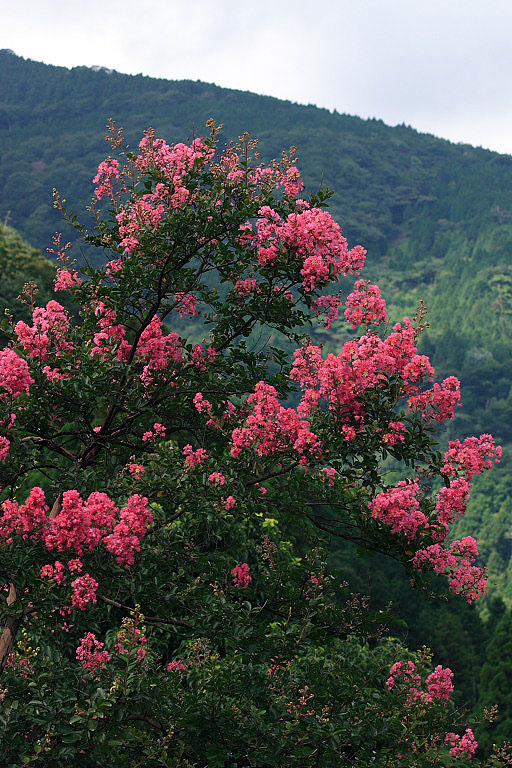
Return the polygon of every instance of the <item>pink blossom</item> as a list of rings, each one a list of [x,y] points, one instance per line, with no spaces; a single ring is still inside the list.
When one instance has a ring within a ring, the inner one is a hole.
[[[346,303],[347,308],[345,312],[345,316],[348,321],[352,323],[352,327],[355,328],[363,324],[368,327],[371,324],[377,325],[388,322],[388,315],[385,301],[382,296],[379,287],[371,284],[366,280],[360,280],[355,283],[355,291],[348,296]]]
[[[186,315],[197,316],[196,303],[196,298],[193,294],[181,292],[177,292],[176,294],[177,306],[174,308],[181,318]]]
[[[234,290],[239,297],[243,297],[251,294],[252,293],[261,293],[261,289],[258,285],[257,280],[253,278],[248,278],[243,280],[239,280],[235,283]]]
[[[409,399],[409,409],[417,408],[422,412],[423,418],[427,421],[431,419],[440,422],[454,418],[456,405],[460,405],[460,382],[454,375],[444,380],[441,385],[435,383],[432,389],[426,391]]]
[[[83,282],[76,271],[72,272],[66,269],[58,269],[56,277],[54,287],[55,292],[60,291],[68,290],[74,287],[80,286]]]
[[[193,349],[191,355],[191,363],[199,370],[206,370],[208,363],[212,363],[218,353],[214,347],[208,347],[204,348],[202,344],[196,344]]]
[[[93,184],[100,184],[95,190],[96,197],[100,199],[106,195],[113,196],[113,185],[115,181],[119,180],[120,176],[119,160],[109,158],[99,164],[97,173],[93,180]]]
[[[334,481],[337,475],[337,471],[331,467],[326,467],[321,469],[320,470],[320,476],[328,481],[329,485],[334,486]]]
[[[81,576],[80,576],[71,583],[71,587],[73,588],[72,601],[72,606],[84,611],[90,602],[95,603],[97,602],[97,594],[98,582],[87,573]]]
[[[333,322],[339,318],[339,307],[341,304],[341,299],[336,295],[329,295],[327,296],[322,296],[312,302],[311,306],[317,316],[321,314],[326,314],[325,325],[327,329],[331,328]]]
[[[29,367],[26,361],[10,348],[7,347],[0,351],[0,396],[5,397],[7,393],[14,398],[18,397],[24,392],[28,394],[30,387],[34,382],[30,374]]]
[[[19,341],[32,357],[39,357],[44,361],[52,350],[58,356],[65,352],[73,349],[73,344],[65,338],[69,328],[69,318],[67,313],[58,302],[52,300],[44,307],[36,307],[33,311],[33,325],[29,326],[23,321],[19,321],[14,329]]]
[[[441,488],[436,497],[436,510],[439,527],[438,537],[444,539],[448,533],[449,527],[456,516],[459,517],[465,513],[467,501],[469,497],[470,489],[470,484],[465,478],[461,477],[452,480],[449,486]]]
[[[236,499],[231,495],[226,498],[222,500],[224,508],[228,511],[233,508],[236,504]]]
[[[459,440],[450,441],[449,448],[444,457],[444,464],[441,470],[445,475],[461,475],[469,480],[476,474],[479,474],[493,465],[493,461],[498,464],[502,455],[502,447],[495,444],[493,437],[488,434],[482,434],[479,438],[473,437],[466,438],[462,444]]]
[[[54,566],[48,564],[43,566],[40,570],[40,578],[47,578],[54,581],[59,585],[63,584],[65,580],[65,567],[63,563],[59,561],[55,561]]]
[[[224,475],[218,472],[215,472],[209,475],[209,482],[219,485],[225,485],[226,481]]]
[[[471,565],[478,556],[478,548],[475,539],[469,536],[451,543],[448,550],[438,543],[430,545],[426,548],[417,550],[413,560],[414,567],[421,570],[427,565],[439,574],[446,573],[449,578],[449,589],[457,594],[463,594],[470,604],[485,594],[487,587],[487,575],[480,567]]]
[[[285,175],[281,178],[281,183],[285,190],[286,194],[295,197],[304,189],[304,184],[301,178],[299,169],[292,165],[287,171]]]
[[[439,664],[432,673],[426,678],[427,694],[429,701],[434,701],[438,699],[442,699],[449,700],[454,690],[453,683],[452,684],[453,672],[448,668],[444,668]]]
[[[193,401],[197,411],[201,413],[205,410],[211,417],[212,413],[212,404],[208,400],[204,398],[201,392],[197,392],[193,399]]]
[[[237,587],[245,589],[249,587],[252,578],[249,567],[247,563],[244,563],[237,565],[232,569],[231,573],[233,577],[233,582]]]
[[[185,453],[186,469],[194,469],[196,465],[199,465],[208,460],[209,456],[204,449],[200,448],[194,451],[191,445],[187,444],[183,450],[184,455]]]
[[[140,543],[146,534],[148,527],[153,520],[154,515],[148,508],[148,498],[135,494],[129,498],[125,507],[121,509],[119,522],[115,525],[112,533],[104,538],[106,549],[116,555],[117,562],[128,567],[134,563],[134,553],[140,550]]]
[[[10,446],[10,441],[7,437],[0,436],[0,461],[6,461],[9,452]]]
[[[392,446],[398,443],[405,441],[405,437],[404,433],[406,428],[404,423],[400,421],[390,422],[389,427],[389,432],[386,432],[382,437],[382,442],[387,444],[388,446]]]
[[[102,650],[104,647],[104,643],[99,642],[94,634],[90,632],[80,639],[80,644],[76,650],[76,658],[82,662],[84,669],[97,670],[105,665],[110,661],[111,657],[107,650]]]
[[[254,240],[257,250],[257,258],[262,267],[273,262],[287,249],[291,249],[303,263],[302,271],[303,285],[306,289],[312,291],[318,286],[336,280],[340,274],[345,276],[350,272],[358,272],[364,264],[366,252],[360,245],[350,251],[338,225],[334,221],[328,212],[318,208],[306,209],[299,213],[290,213],[285,221],[270,206],[263,206],[258,212],[260,217],[256,223],[257,232]]]
[[[167,335],[163,335],[162,328],[162,320],[156,315],[141,335],[137,351],[137,356],[141,359],[147,361],[149,369],[154,369],[159,370],[168,368],[171,363],[179,363],[183,361],[181,340],[177,334],[172,332]]]
[[[382,492],[376,496],[369,506],[373,518],[381,520],[391,527],[392,533],[403,534],[410,540],[415,538],[419,530],[427,525],[428,521],[426,516],[421,510],[418,498],[419,492],[419,486],[417,481],[400,481],[396,487]]]
[[[278,403],[277,390],[272,386],[262,381],[256,384],[255,391],[247,398],[246,405],[250,407],[251,411],[245,422],[246,426],[235,428],[232,433],[232,440],[231,455],[236,458],[246,448],[252,448],[260,457],[288,450],[294,450],[302,456],[306,454],[317,454],[320,450],[321,444],[318,438],[310,429],[310,423],[304,419],[292,408],[286,409]]]
[[[44,491],[38,485],[31,490],[26,502],[22,505],[9,499],[3,502],[2,507],[3,514],[0,518],[0,540],[10,543],[14,535],[18,535],[25,539],[37,539],[47,523],[47,517],[48,507],[45,501]]]
[[[134,476],[136,480],[139,480],[145,472],[145,468],[142,464],[134,463],[130,463],[128,466],[129,472]]]
[[[116,275],[123,271],[124,266],[124,262],[122,258],[117,259],[109,261],[106,265],[106,274],[113,279],[115,274]]]
[[[185,664],[180,660],[176,660],[172,661],[168,664],[167,669],[169,672],[173,672],[178,671],[183,672],[187,669],[186,668]]]
[[[427,677],[424,684],[413,661],[397,662],[391,667],[390,674],[386,684],[388,688],[407,692],[407,702],[410,707],[418,704],[431,705],[440,700],[449,700],[454,690],[452,681],[453,673],[449,668],[444,668],[440,665]]]
[[[471,729],[467,728],[464,735],[462,737],[454,733],[448,733],[445,738],[445,742],[449,743],[451,747],[449,751],[451,755],[457,759],[468,759],[471,761],[476,751],[478,744]]]

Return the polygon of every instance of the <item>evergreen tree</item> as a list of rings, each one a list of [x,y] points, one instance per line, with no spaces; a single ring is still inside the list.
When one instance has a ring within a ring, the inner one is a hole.
[[[486,660],[482,669],[479,709],[483,715],[484,709],[490,710],[493,706],[498,706],[498,714],[492,722],[484,719],[477,732],[482,750],[489,752],[494,744],[501,744],[512,739],[512,610],[507,610],[502,616],[497,625],[486,652]]]

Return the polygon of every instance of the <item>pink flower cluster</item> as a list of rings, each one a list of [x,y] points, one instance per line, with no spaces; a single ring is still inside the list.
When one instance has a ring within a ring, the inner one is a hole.
[[[73,589],[72,600],[71,606],[84,611],[90,602],[95,603],[97,602],[97,596],[98,582],[87,573],[78,577],[70,584]]]
[[[332,323],[339,318],[339,308],[341,304],[341,299],[336,295],[327,295],[325,296],[321,296],[312,302],[311,306],[317,316],[321,314],[326,314],[325,322],[325,326],[328,330],[332,327]]]
[[[31,377],[29,367],[26,361],[22,358],[13,350],[8,347],[0,350],[0,387],[2,391],[0,396],[5,397],[9,395],[14,398],[18,397],[24,393],[29,393],[30,387],[34,382],[33,378]]]
[[[101,330],[95,333],[93,339],[94,345],[91,351],[91,356],[100,355],[105,355],[112,352],[114,345],[118,343],[117,360],[123,360],[127,359],[131,351],[131,346],[126,339],[126,330],[124,326],[117,322],[117,314],[115,310],[108,308],[103,302],[99,302],[96,308],[95,313],[98,318],[98,324]]]
[[[158,228],[165,211],[165,206],[155,194],[146,194],[130,203],[127,208],[120,211],[116,216],[117,221],[119,225],[119,234],[121,238],[119,245],[126,249],[127,253],[131,254],[137,250],[140,243],[139,239],[142,233],[155,231]]]
[[[303,458],[307,454],[315,454],[319,452],[321,444],[317,436],[310,431],[310,423],[302,419],[300,415],[292,408],[286,409],[278,403],[276,388],[261,381],[256,384],[254,393],[247,398],[246,405],[252,410],[245,422],[246,426],[235,428],[232,433],[231,455],[235,458],[241,454],[244,448],[251,447],[259,456],[266,456],[276,452],[282,452],[291,448],[299,453]]]
[[[487,587],[487,578],[485,572],[480,568],[472,564],[479,554],[476,540],[469,536],[453,542],[447,550],[438,543],[416,551],[413,562],[415,568],[422,570],[426,565],[434,570],[437,574],[446,573],[449,577],[449,587],[452,592],[464,595],[470,604],[485,594]]]
[[[83,282],[76,271],[72,272],[66,269],[58,269],[54,286],[55,292],[68,290],[74,287],[80,286]]]
[[[417,480],[414,481],[400,481],[397,486],[378,494],[369,506],[372,517],[382,521],[391,527],[392,533],[402,534],[410,540],[415,538],[419,530],[425,528],[429,521],[421,510],[418,498],[419,492],[419,486]]]
[[[215,472],[209,475],[209,482],[218,485],[222,486],[226,484],[226,480],[223,474],[219,472]]]
[[[452,681],[453,673],[450,668],[444,668],[440,665],[436,666],[435,670],[428,676],[423,684],[421,677],[418,673],[414,661],[396,662],[391,668],[389,677],[386,684],[388,688],[407,692],[407,701],[410,706],[419,703],[430,705],[440,700],[449,701],[454,690]]]
[[[250,569],[247,563],[237,564],[232,570],[231,573],[233,577],[233,583],[239,588],[247,589],[252,581],[252,577],[250,574]]]
[[[185,460],[187,469],[194,469],[196,465],[199,465],[208,460],[209,456],[205,449],[201,448],[194,451],[191,445],[189,443],[184,447],[183,452],[186,458]]]
[[[6,461],[9,452],[10,446],[10,441],[7,437],[0,436],[0,461]]]
[[[118,160],[116,159],[107,158],[106,160],[100,163],[97,173],[92,182],[99,185],[95,190],[96,198],[101,199],[106,195],[112,196],[113,192],[113,185],[120,177],[120,169]]]
[[[169,672],[173,672],[177,671],[182,672],[186,671],[186,665],[180,660],[175,660],[173,661],[172,661],[168,664],[167,669]]]
[[[142,441],[145,442],[150,441],[159,437],[165,437],[166,433],[166,427],[160,423],[154,423],[152,428],[153,429],[145,432],[142,437]]]
[[[346,303],[345,317],[352,325],[352,329],[364,324],[367,327],[372,324],[377,325],[388,322],[388,315],[385,301],[382,296],[379,287],[371,284],[368,280],[360,280],[355,283],[355,290],[348,297]]]
[[[86,548],[92,550],[102,542],[107,550],[115,554],[119,563],[129,565],[134,563],[134,553],[140,550],[140,543],[153,519],[153,514],[148,508],[148,499],[137,494],[131,496],[124,507],[119,511],[115,504],[105,493],[93,492],[85,503],[76,489],[64,492],[60,511],[53,517],[47,517],[48,506],[46,505],[44,492],[38,487],[34,487],[25,504],[20,506],[16,501],[6,500],[2,506],[3,514],[0,518],[0,539],[11,544],[15,535],[41,541],[49,550],[56,549],[62,551],[73,548],[80,556]]]
[[[145,472],[145,468],[142,464],[136,463],[129,463],[128,468],[130,474],[134,475],[135,479],[138,480],[142,477]]]
[[[134,553],[140,551],[141,541],[144,537],[150,524],[153,520],[153,514],[148,508],[148,498],[135,494],[129,498],[126,505],[120,512],[119,521],[114,527],[112,533],[104,538],[106,549],[115,555],[119,564],[124,564],[127,568],[134,563]]]
[[[320,347],[312,345],[296,350],[290,378],[298,382],[305,392],[297,411],[306,416],[323,399],[327,401],[330,410],[336,411],[343,420],[364,419],[364,413],[360,399],[367,390],[379,388],[392,376],[400,376],[403,382],[402,389],[403,394],[415,391],[425,376],[433,376],[434,371],[427,356],[417,354],[415,343],[415,329],[406,317],[404,325],[396,324],[391,334],[384,340],[373,334],[364,335],[345,343],[339,355],[329,354],[324,361]]]
[[[59,585],[63,584],[65,580],[65,567],[63,563],[59,561],[55,561],[54,566],[47,564],[43,566],[40,571],[40,578],[47,578],[54,581]]]
[[[258,212],[260,217],[256,223],[256,233],[252,235],[247,228],[244,232],[244,239],[253,241],[256,248],[259,263],[264,266],[277,260],[281,254],[292,249],[303,262],[301,273],[304,287],[311,292],[318,285],[324,285],[335,280],[341,275],[345,276],[351,272],[358,272],[364,265],[366,251],[359,245],[350,251],[338,225],[329,213],[319,208],[308,208],[298,213],[291,213],[284,221],[274,209],[264,205]]]
[[[76,648],[76,658],[81,661],[84,668],[93,671],[97,670],[105,665],[110,661],[111,657],[110,653],[106,650],[102,650],[104,647],[104,643],[99,642],[96,637],[92,632],[88,632],[80,641],[80,645]]]
[[[67,313],[58,302],[52,300],[44,307],[36,307],[33,311],[33,325],[29,326],[23,321],[19,321],[14,328],[19,341],[31,357],[40,357],[43,361],[47,358],[53,346],[53,350],[58,357],[62,353],[73,349],[72,343],[65,339],[69,326],[69,318]]]
[[[491,468],[494,462],[499,464],[502,454],[502,447],[495,444],[494,439],[490,434],[482,434],[479,438],[473,437],[466,438],[462,444],[459,440],[450,441],[449,448],[444,457],[444,464],[441,471],[446,475],[455,475],[459,474],[470,480],[476,474],[480,474],[486,469]]]
[[[181,364],[183,360],[182,344],[179,335],[174,332],[164,335],[162,329],[162,320],[156,315],[141,335],[137,350],[137,358],[147,362],[142,374],[142,380],[148,385],[153,381],[152,371],[159,370],[167,370],[171,376],[175,373],[177,364]]]
[[[462,737],[454,733],[448,733],[445,738],[445,742],[449,743],[450,747],[449,754],[458,759],[468,759],[471,761],[477,749],[478,745],[473,732],[470,728],[467,728],[464,735]]]
[[[197,315],[196,304],[196,298],[193,294],[182,292],[177,292],[176,295],[177,307],[176,305],[175,310],[179,315],[181,317],[188,315],[195,316]]]
[[[404,423],[400,421],[395,422],[390,422],[389,427],[389,432],[386,432],[382,437],[382,442],[387,444],[388,446],[392,446],[400,442],[405,442],[405,432],[406,428]]]
[[[437,538],[444,540],[448,532],[450,525],[455,517],[459,517],[464,515],[470,492],[470,484],[465,478],[461,477],[453,479],[449,486],[441,488],[436,497],[436,508],[437,520],[440,526]]]
[[[261,289],[259,288],[257,280],[252,278],[248,278],[243,280],[238,280],[235,284],[234,288],[234,292],[240,297],[244,297],[253,293],[261,293]]]
[[[217,350],[211,346],[207,346],[206,350],[201,343],[194,346],[190,357],[192,364],[199,370],[206,370],[208,364],[212,363],[218,354]]]
[[[334,486],[334,482],[337,475],[337,470],[329,466],[324,468],[320,469],[320,477],[328,482],[330,486]]]
[[[190,196],[190,192],[186,185],[186,176],[197,165],[209,163],[212,159],[213,153],[200,138],[195,139],[190,146],[180,143],[170,146],[163,139],[155,139],[154,131],[149,129],[139,144],[139,154],[136,160],[137,166],[143,173],[155,167],[164,178],[167,184],[157,185],[157,191],[159,186],[164,187],[171,207],[178,208],[185,204]]]
[[[418,408],[421,412],[425,421],[432,419],[438,422],[442,422],[454,418],[456,405],[460,405],[460,382],[458,378],[454,376],[450,376],[442,382],[442,384],[435,383],[432,389],[426,391],[414,396],[409,399],[409,409]]]
[[[212,416],[212,404],[208,400],[204,398],[201,392],[197,392],[193,399],[193,402],[198,413],[202,413],[204,412],[208,413],[208,415]]]
[[[25,504],[19,506],[18,502],[7,499],[2,505],[3,514],[0,518],[0,540],[10,544],[16,534],[24,539],[31,539],[36,540],[41,537],[47,524],[47,517],[48,507],[45,502],[44,490],[35,486],[30,493]]]
[[[284,188],[286,193],[292,197],[297,197],[300,192],[304,190],[304,183],[301,178],[300,171],[296,166],[289,167],[281,180],[281,184]]]

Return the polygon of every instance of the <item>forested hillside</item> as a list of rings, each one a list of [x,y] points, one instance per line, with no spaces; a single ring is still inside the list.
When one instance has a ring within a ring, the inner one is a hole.
[[[57,187],[73,210],[83,210],[93,192],[92,177],[108,150],[104,140],[106,120],[111,116],[123,127],[133,148],[149,125],[170,142],[201,134],[209,117],[223,121],[226,141],[248,130],[256,138],[264,158],[275,157],[283,146],[297,145],[302,174],[310,192],[323,185],[334,190],[329,207],[352,245],[360,242],[369,250],[364,276],[381,284],[394,318],[413,313],[422,298],[428,306],[430,326],[422,338],[423,351],[432,356],[440,378],[455,373],[462,380],[463,406],[449,429],[451,437],[492,432],[501,443],[512,443],[512,157],[441,140],[404,126],[392,128],[377,120],[366,120],[199,82],[162,80],[82,67],[69,70],[23,59],[0,50],[0,222],[0,313],[10,307],[17,318],[28,319],[28,307],[17,299],[27,281],[35,281],[41,288],[36,302],[43,304],[53,297],[54,266],[42,255],[58,229],[75,241],[73,256],[80,262],[95,258],[64,225],[53,205],[52,188]],[[392,633],[402,636],[410,647],[432,646],[436,662],[453,666],[461,699],[473,706],[478,702],[480,672],[493,632],[505,609],[498,596],[512,606],[512,476],[506,450],[502,465],[475,481],[468,511],[458,525],[456,536],[477,535],[483,562],[490,568],[490,598],[483,602],[483,622],[475,610],[453,599],[432,604],[415,592],[391,562],[377,564],[386,577],[374,583],[375,559],[357,558],[355,549],[337,544],[333,557],[356,592],[371,593],[374,607],[383,610],[391,599],[394,613],[402,623],[393,624]],[[317,338],[334,352],[350,332],[341,320],[328,332],[317,332]]]

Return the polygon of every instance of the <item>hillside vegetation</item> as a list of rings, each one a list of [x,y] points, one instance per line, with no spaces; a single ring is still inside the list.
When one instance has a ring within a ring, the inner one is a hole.
[[[366,120],[199,82],[163,80],[81,67],[69,70],[23,59],[0,50],[0,220],[10,224],[0,227],[0,315],[8,306],[17,318],[28,320],[29,308],[17,299],[25,283],[34,280],[41,288],[36,303],[45,304],[53,295],[54,265],[42,256],[56,229],[72,240],[53,204],[52,189],[57,186],[72,210],[83,210],[93,193],[92,177],[108,150],[104,140],[106,120],[113,116],[133,147],[149,125],[170,142],[201,134],[209,116],[223,122],[226,141],[246,131],[259,138],[262,157],[270,159],[284,146],[297,145],[301,171],[310,192],[322,185],[335,190],[329,208],[352,245],[359,241],[369,250],[364,276],[381,284],[394,318],[413,313],[422,298],[428,304],[430,325],[422,340],[423,351],[432,357],[441,378],[454,373],[462,379],[463,405],[449,430],[452,437],[491,432],[504,444],[512,443],[512,157],[438,139],[404,126],[392,128],[377,120]],[[479,673],[494,624],[493,611],[501,618],[499,604],[488,599],[482,615],[492,618],[485,627],[472,610],[451,600],[431,606],[408,587],[391,564],[384,565],[386,576],[378,585],[372,581],[373,560],[358,560],[351,549],[338,547],[332,558],[343,567],[354,590],[371,593],[376,607],[384,609],[391,598],[404,625],[393,628],[413,647],[430,644],[439,663],[452,663],[464,700],[474,706],[478,698]],[[455,534],[459,537],[471,533],[479,538],[483,561],[491,570],[490,594],[512,605],[512,480],[508,460],[474,483],[472,501]],[[350,333],[342,322],[316,336],[333,352]],[[94,257],[77,240],[72,254],[81,263]]]
[[[200,82],[166,80],[79,67],[70,70],[28,60],[0,50],[0,219],[6,219],[32,243],[44,251],[57,228],[70,236],[52,203],[52,187],[57,187],[74,210],[82,209],[92,196],[92,177],[108,149],[104,140],[106,122],[111,116],[122,126],[133,147],[149,125],[170,142],[201,134],[209,116],[223,121],[226,140],[247,131],[259,138],[262,157],[273,158],[283,146],[297,145],[301,170],[310,191],[323,185],[335,190],[329,206],[351,243],[361,242],[369,251],[364,275],[382,285],[394,318],[413,313],[420,299],[426,300],[431,325],[423,338],[423,351],[431,355],[441,377],[455,372],[462,379],[463,405],[451,427],[451,436],[491,431],[501,442],[509,443],[512,432],[512,158],[466,145],[456,145],[404,126],[391,128],[378,120],[368,120]],[[508,479],[497,470],[486,481],[506,488],[492,545],[484,554],[492,566],[499,562],[501,585],[510,562],[510,539],[507,534],[512,518]],[[16,285],[33,278],[48,285],[49,268],[32,253],[29,270],[26,259],[17,266]],[[341,322],[318,337],[333,352],[348,332]],[[11,282],[14,271],[9,268],[0,299],[6,306],[18,289]],[[485,513],[477,485],[478,512],[473,501],[468,519],[478,522]],[[73,253],[79,262],[91,257],[78,242]]]

